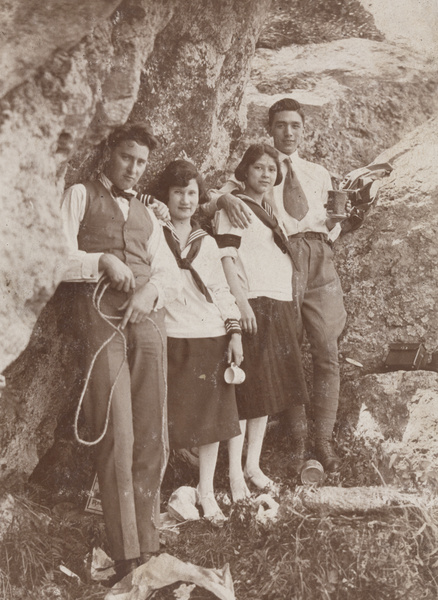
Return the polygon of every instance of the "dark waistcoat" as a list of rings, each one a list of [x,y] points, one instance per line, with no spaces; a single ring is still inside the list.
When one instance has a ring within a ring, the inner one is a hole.
[[[122,211],[102,183],[98,181],[84,182],[87,192],[87,204],[84,216],[78,232],[78,249],[88,252],[100,252],[113,254],[130,267],[135,277],[137,286],[147,283],[151,274],[151,257],[148,251],[147,244],[153,229],[153,223],[146,207],[134,197],[130,202],[129,218],[125,221]]]

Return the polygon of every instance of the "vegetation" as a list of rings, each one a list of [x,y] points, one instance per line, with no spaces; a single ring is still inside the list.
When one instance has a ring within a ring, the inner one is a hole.
[[[438,515],[436,509],[416,507],[394,507],[378,513],[361,513],[336,516],[310,512],[300,503],[296,479],[288,471],[288,442],[279,422],[272,422],[269,428],[263,457],[265,470],[281,483],[279,520],[269,525],[262,525],[255,519],[256,509],[249,503],[231,506],[227,497],[228,490],[226,448],[221,448],[217,477],[218,498],[229,517],[227,524],[218,530],[202,520],[180,526],[179,533],[167,532],[163,539],[163,551],[200,566],[222,568],[225,563],[230,564],[237,600],[350,600],[435,599],[438,593]],[[21,508],[20,517],[0,549],[0,597],[6,600],[42,599],[83,600],[104,598],[107,590],[102,586],[90,581],[89,561],[93,545],[105,548],[105,536],[101,517],[82,512],[90,478],[89,463],[78,469],[78,456],[71,453],[69,441],[62,442],[63,469],[41,470],[24,495],[16,500]],[[339,446],[344,464],[340,473],[327,479],[326,484],[345,487],[382,485],[382,475],[379,471],[379,448],[366,446],[345,428]],[[164,481],[163,501],[177,486],[196,484],[196,469],[174,454]],[[174,600],[175,585],[155,592],[154,600]],[[190,598],[208,600],[214,596],[197,587]],[[59,571],[62,564],[80,577],[80,581]]]
[[[358,37],[379,40],[384,38],[375,26],[373,17],[366,12],[359,0],[274,0],[272,6],[268,23],[262,32],[258,42],[258,47],[269,48],[273,49],[294,44],[300,45],[325,42],[352,37]]]

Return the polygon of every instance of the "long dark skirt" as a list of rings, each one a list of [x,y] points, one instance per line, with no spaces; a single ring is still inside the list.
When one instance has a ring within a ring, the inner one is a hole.
[[[246,380],[235,388],[240,419],[249,419],[276,414],[294,405],[308,403],[308,395],[297,337],[295,315],[292,302],[280,301],[265,297],[248,300],[256,316],[258,330],[256,335],[243,333],[244,360],[241,366],[246,371]]]
[[[224,372],[227,367],[226,354],[229,336],[222,337],[183,339],[168,337],[168,418],[170,447],[174,449],[196,447],[219,441],[227,440],[240,434],[240,429],[236,404],[234,386],[224,382]]]

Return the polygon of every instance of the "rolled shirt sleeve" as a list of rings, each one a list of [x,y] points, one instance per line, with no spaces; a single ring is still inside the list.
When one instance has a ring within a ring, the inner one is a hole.
[[[90,253],[79,250],[77,238],[79,230],[80,224],[84,217],[86,206],[86,189],[84,185],[80,184],[75,184],[66,190],[63,196],[61,204],[61,215],[64,234],[66,239],[67,253],[66,257],[58,262],[56,269],[58,278],[63,281],[78,281],[97,282],[103,273],[99,271],[99,260],[103,253]]]

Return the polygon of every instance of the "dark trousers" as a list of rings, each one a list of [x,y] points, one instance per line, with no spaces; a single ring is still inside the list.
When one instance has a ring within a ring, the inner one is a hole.
[[[111,555],[114,560],[137,558],[141,552],[153,552],[159,550],[159,513],[160,487],[168,455],[167,420],[165,401],[166,377],[166,342],[163,310],[149,315],[152,321],[136,324],[128,324],[124,332],[127,344],[126,361],[124,340],[119,333],[100,352],[94,365],[84,404],[85,415],[95,440],[101,434],[105,426],[108,403],[112,385],[118,377],[113,393],[107,431],[103,439],[95,448],[95,459],[108,541]],[[91,294],[93,285],[81,284],[88,287],[88,293],[78,295],[78,306],[82,326],[87,342],[84,346],[86,363],[90,365],[98,349],[114,333],[114,329],[104,321],[92,305]],[[101,308],[106,315],[116,316],[121,314],[117,309],[126,299],[125,293],[108,290],[103,297]]]
[[[338,355],[338,339],[343,330],[346,320],[346,313],[343,302],[343,293],[333,260],[333,251],[327,243],[318,239],[307,239],[302,237],[291,240],[295,256],[301,270],[293,270],[293,297],[297,315],[299,339],[301,343],[305,329],[310,344],[313,366],[313,394],[312,403],[317,435],[326,437],[331,436],[336,419],[339,398],[340,378]]]

